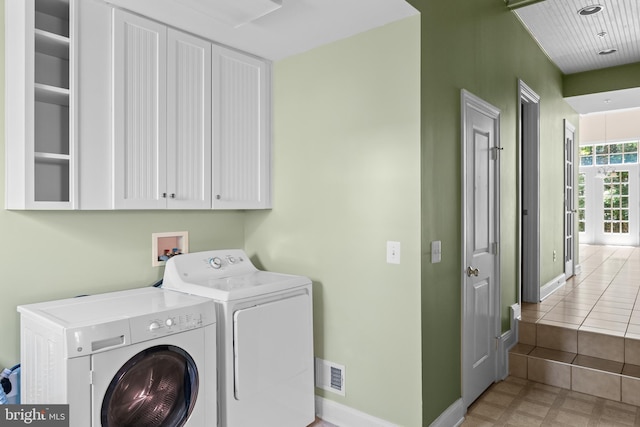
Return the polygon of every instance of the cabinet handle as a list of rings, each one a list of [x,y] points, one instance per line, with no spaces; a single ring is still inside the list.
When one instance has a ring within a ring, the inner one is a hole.
[[[176,197],[175,193],[171,193],[170,197],[173,199],[177,198]]]
[[[163,194],[162,192],[162,197],[165,198],[167,198],[167,194],[165,191]]]
[[[216,195],[216,199],[219,200],[221,199],[221,195],[217,194],[219,195]]]

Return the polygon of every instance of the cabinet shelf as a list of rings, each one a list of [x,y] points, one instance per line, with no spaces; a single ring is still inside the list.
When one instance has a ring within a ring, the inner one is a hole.
[[[43,30],[35,29],[35,47],[37,52],[67,60],[69,59],[69,51],[70,41],[68,37],[60,36],[60,35]]]
[[[35,97],[35,101],[42,102],[51,104],[55,104],[63,106],[69,106],[69,96],[70,92],[69,89],[57,87],[38,83],[34,83]]]

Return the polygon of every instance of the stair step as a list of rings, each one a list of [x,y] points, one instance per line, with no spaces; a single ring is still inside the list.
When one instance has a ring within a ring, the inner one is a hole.
[[[601,334],[589,331],[535,323],[519,322],[520,342],[509,351],[509,371],[512,376],[595,396],[640,406],[640,341],[622,336]]]

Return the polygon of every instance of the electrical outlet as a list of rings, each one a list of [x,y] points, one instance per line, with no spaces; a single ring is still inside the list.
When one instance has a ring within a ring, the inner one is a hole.
[[[400,242],[392,241],[387,241],[387,263],[394,264],[400,264]]]

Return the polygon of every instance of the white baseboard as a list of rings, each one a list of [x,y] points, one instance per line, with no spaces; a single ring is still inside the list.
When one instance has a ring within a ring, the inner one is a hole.
[[[341,427],[399,427],[394,424],[341,404],[319,396],[315,396],[316,411],[316,415],[323,420]]]
[[[566,284],[566,277],[564,273],[563,273],[558,276],[547,283],[541,287],[540,292],[540,300],[542,301],[564,285]]]
[[[504,333],[499,337],[498,354],[498,365],[497,380],[503,380],[508,376],[509,370],[508,359],[509,361],[508,354],[510,349],[518,343],[518,322],[521,316],[521,306],[517,303],[510,306],[510,329]]]
[[[432,423],[431,423],[430,427],[457,427],[461,425],[464,420],[464,416],[466,412],[463,401],[462,399],[459,399],[451,405]]]
[[[578,264],[574,266],[574,274],[576,275],[580,275],[582,272],[582,268],[581,264]]]

